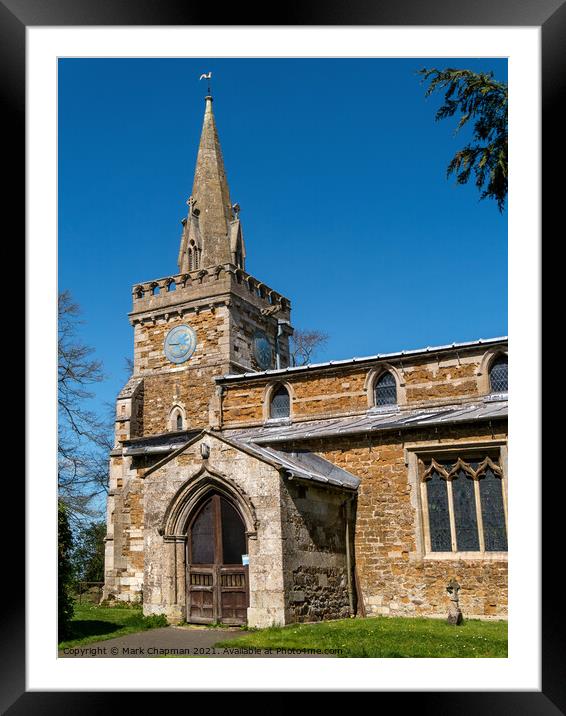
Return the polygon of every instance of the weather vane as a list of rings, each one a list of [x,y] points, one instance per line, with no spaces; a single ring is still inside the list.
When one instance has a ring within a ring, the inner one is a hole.
[[[199,81],[204,79],[208,81],[208,96],[211,96],[211,80],[212,74],[210,71],[206,74],[201,74]]]

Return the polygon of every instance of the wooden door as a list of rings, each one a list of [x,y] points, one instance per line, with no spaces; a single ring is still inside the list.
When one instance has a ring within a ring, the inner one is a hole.
[[[196,623],[212,623],[216,622],[239,625],[246,623],[248,602],[248,567],[242,564],[242,555],[247,553],[247,547],[244,523],[238,512],[230,502],[218,494],[213,494],[202,504],[189,525],[187,544],[187,622]]]

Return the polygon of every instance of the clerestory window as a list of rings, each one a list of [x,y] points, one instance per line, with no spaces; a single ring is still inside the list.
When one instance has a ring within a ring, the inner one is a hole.
[[[273,391],[271,398],[269,415],[271,419],[280,419],[290,417],[290,398],[288,390],[283,386],[279,386]]]
[[[375,406],[397,405],[397,386],[394,376],[389,371],[380,376],[375,385],[374,394],[374,402]]]
[[[508,357],[502,355],[495,358],[490,367],[489,373],[490,393],[504,393],[508,392]]]

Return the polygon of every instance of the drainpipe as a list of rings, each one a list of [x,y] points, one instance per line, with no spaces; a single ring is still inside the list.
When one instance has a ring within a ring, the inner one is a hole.
[[[345,543],[346,555],[347,577],[347,581],[349,605],[351,615],[355,615],[354,604],[354,594],[352,580],[352,569],[351,546],[350,524],[351,520],[351,507],[354,497],[354,495],[346,500],[345,505]]]
[[[279,347],[279,339],[283,334],[283,325],[289,325],[289,322],[285,320],[278,320],[277,327],[276,339],[275,343],[276,351],[276,368],[278,371],[281,367],[281,359]]]

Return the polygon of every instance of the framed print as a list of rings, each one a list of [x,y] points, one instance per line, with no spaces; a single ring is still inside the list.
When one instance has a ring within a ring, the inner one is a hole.
[[[551,714],[566,710],[557,605],[542,594],[541,555],[556,555],[556,519],[542,520],[540,404],[540,126],[552,133],[564,84],[565,9],[560,0],[453,6],[444,2],[305,7],[276,19],[229,8],[221,24],[209,24],[203,8],[165,2],[157,8],[5,0],[0,8],[3,89],[13,160],[7,207],[20,207],[26,225],[26,498],[21,480],[11,486],[25,508],[26,539],[9,546],[11,597],[4,613],[7,654],[2,679],[3,710],[104,709],[111,691],[386,691],[474,714],[483,709]],[[510,371],[507,334],[507,265],[509,272]],[[510,168],[507,174],[507,105],[509,109]]]

